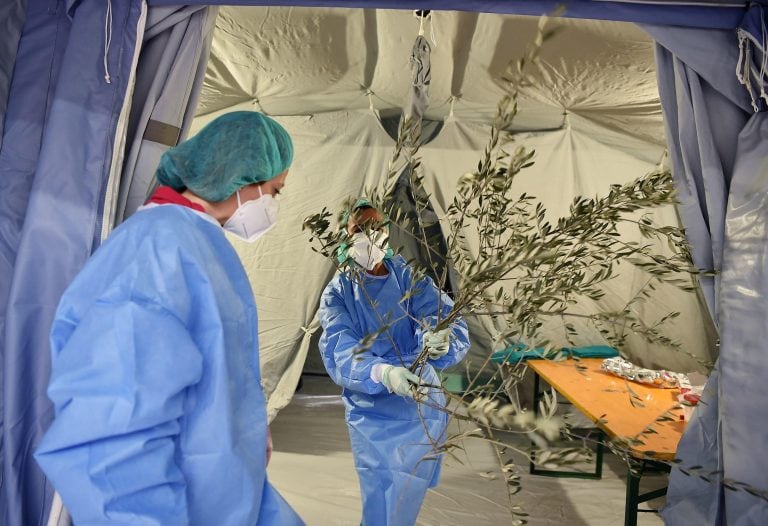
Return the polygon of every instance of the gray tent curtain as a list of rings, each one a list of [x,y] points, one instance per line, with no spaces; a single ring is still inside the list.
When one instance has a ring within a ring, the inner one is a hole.
[[[681,217],[693,249],[694,262],[701,269],[722,270],[722,263],[726,206],[736,155],[738,136],[752,113],[748,94],[738,83],[735,76],[735,63],[738,46],[735,34],[729,31],[716,31],[657,29],[649,31],[659,41],[658,33],[682,40],[670,45],[671,51],[662,44],[657,44],[657,64],[659,89],[664,111],[665,125],[680,202]],[[720,274],[713,277],[701,277],[701,283],[708,307],[717,324],[718,297]]]
[[[186,137],[193,118],[204,76],[218,7],[156,7],[149,10],[144,42],[137,68],[137,77],[128,129],[126,155],[111,223],[116,226],[144,203],[153,185],[155,170],[163,153]]]
[[[7,107],[12,74],[14,67],[18,45],[21,35],[25,19],[26,5],[26,0],[4,0],[0,5],[0,35],[4,35],[0,42],[0,148],[2,144],[2,133],[4,120]]]
[[[105,187],[118,146],[115,137],[120,136],[138,43],[137,38],[144,26],[145,3],[139,0],[106,3],[102,0],[48,0],[28,3],[8,97],[0,159],[0,364],[2,391],[2,427],[0,490],[0,524],[11,526],[41,524],[45,522],[53,491],[32,456],[54,413],[46,392],[50,371],[49,329],[61,294],[95,248]]]
[[[682,463],[672,471],[664,519],[670,525],[768,524],[768,502],[743,490],[723,491],[744,484],[764,491],[768,486],[768,475],[761,461],[754,461],[768,442],[768,429],[760,417],[768,390],[768,367],[763,350],[768,333],[768,267],[764,264],[768,258],[768,169],[768,112],[753,113],[751,98],[735,77],[739,46],[735,32],[655,27],[644,28],[658,41],[657,56],[659,86],[675,179],[678,186],[682,219],[693,247],[695,264],[718,271],[716,279],[703,283],[708,305],[720,331],[720,357],[701,402],[681,441],[677,453]]]

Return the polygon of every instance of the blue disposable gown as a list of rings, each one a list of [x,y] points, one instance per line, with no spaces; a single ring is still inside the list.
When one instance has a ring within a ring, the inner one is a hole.
[[[322,359],[331,378],[341,386],[353,453],[362,493],[364,526],[406,526],[414,524],[428,488],[438,484],[441,458],[434,454],[432,443],[444,440],[448,415],[437,407],[445,406],[445,397],[440,389],[429,389],[430,404],[417,404],[413,399],[389,393],[384,385],[371,380],[371,369],[377,363],[410,366],[421,351],[423,330],[416,321],[406,316],[406,311],[417,320],[427,320],[433,327],[438,314],[438,299],[441,295],[442,316],[452,309],[453,301],[437,289],[429,277],[414,284],[412,272],[401,256],[385,261],[389,274],[383,278],[364,274],[362,286],[344,274],[337,275],[327,286],[322,296],[319,315],[324,332],[320,340]],[[424,382],[434,385],[441,383],[435,370],[453,365],[462,359],[470,348],[466,323],[460,319],[453,324],[449,353],[425,368],[421,373]],[[387,332],[380,333],[366,352],[355,352],[364,336],[377,332],[382,325],[382,319],[391,324]]]
[[[104,524],[157,525],[299,525],[303,522],[267,481],[265,463],[267,419],[260,378],[256,309],[248,279],[236,254],[220,228],[192,210],[176,205],[163,205],[138,212],[116,230],[90,260],[63,295],[51,330],[52,371],[48,394],[55,406],[55,418],[37,450],[35,458],[63,499],[77,526]]]

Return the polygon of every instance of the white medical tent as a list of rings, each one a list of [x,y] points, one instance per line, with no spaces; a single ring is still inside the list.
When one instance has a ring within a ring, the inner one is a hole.
[[[48,332],[59,296],[102,240],[145,201],[155,185],[153,174],[161,153],[223,113],[245,109],[263,111],[281,122],[293,137],[296,153],[282,200],[278,226],[252,247],[233,241],[249,273],[259,310],[262,374],[272,416],[288,404],[302,372],[323,372],[316,352],[318,298],[335,267],[312,251],[301,220],[324,207],[335,208],[382,180],[393,148],[397,119],[411,101],[410,54],[420,28],[431,47],[429,101],[424,117],[429,136],[420,151],[431,209],[440,221],[462,175],[475,169],[487,139],[509,62],[519,58],[536,33],[538,15],[552,11],[558,2],[494,1],[442,2],[326,1],[274,2],[194,2],[180,7],[167,0],[8,0],[0,5],[0,345],[2,356],[0,524],[44,524],[54,493],[31,456],[53,415],[45,390],[50,370]],[[636,308],[649,323],[672,310],[682,313],[665,330],[683,343],[680,353],[630,337],[625,353],[637,364],[686,372],[707,370],[706,365],[720,359],[710,382],[710,398],[691,423],[677,453],[686,465],[702,465],[713,471],[713,482],[693,481],[672,470],[670,523],[698,512],[702,524],[727,524],[742,516],[768,520],[766,501],[746,492],[724,492],[723,477],[767,489],[768,471],[745,452],[758,450],[767,440],[761,412],[768,361],[760,351],[766,336],[765,217],[766,101],[766,37],[762,2],[573,0],[551,25],[559,30],[545,45],[520,99],[520,113],[511,127],[516,142],[536,149],[535,165],[518,176],[517,189],[539,197],[553,220],[566,213],[573,197],[604,195],[611,184],[625,183],[663,166],[672,168],[681,204],[652,211],[657,223],[685,226],[697,266],[719,272],[702,280],[698,295],[660,286],[655,297]],[[648,279],[633,268],[623,268],[603,299],[582,311],[622,308]],[[473,362],[493,351],[496,327],[486,318],[470,318]],[[580,337],[583,344],[604,343],[586,324]],[[416,18],[412,9],[432,9],[428,20]],[[624,240],[641,240],[635,229],[626,229]],[[544,332],[556,340],[558,329],[553,325]]]

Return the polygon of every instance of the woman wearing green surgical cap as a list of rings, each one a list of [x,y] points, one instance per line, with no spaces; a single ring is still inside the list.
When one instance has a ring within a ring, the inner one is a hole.
[[[218,117],[191,139],[164,153],[156,174],[161,185],[146,205],[118,228],[96,252],[62,296],[51,331],[52,370],[48,393],[55,406],[56,416],[35,454],[38,462],[62,498],[76,524],[250,525],[300,525],[304,523],[267,480],[268,434],[265,400],[260,381],[256,308],[247,275],[223,230],[252,242],[274,225],[277,214],[276,196],[284,186],[293,155],[292,140],[279,123],[257,112],[235,112]]]
[[[290,138],[280,124],[260,113],[241,111],[223,115],[210,123],[193,138],[166,152],[161,159],[156,175],[159,182],[204,208],[206,212],[220,222],[226,230],[251,243],[275,224],[278,203],[273,199],[284,186],[288,168],[293,158],[293,147]]]

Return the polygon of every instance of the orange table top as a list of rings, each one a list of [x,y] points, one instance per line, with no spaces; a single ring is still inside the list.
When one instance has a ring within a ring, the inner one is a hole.
[[[570,359],[558,362],[547,360],[529,360],[528,365],[550,385],[594,422],[612,439],[631,439],[628,450],[638,456],[649,456],[663,460],[673,460],[685,424],[680,419],[683,410],[677,406],[678,389],[665,389],[629,381],[602,371],[600,367],[602,362],[601,357],[576,360]],[[672,421],[656,421],[664,415],[671,417]]]

